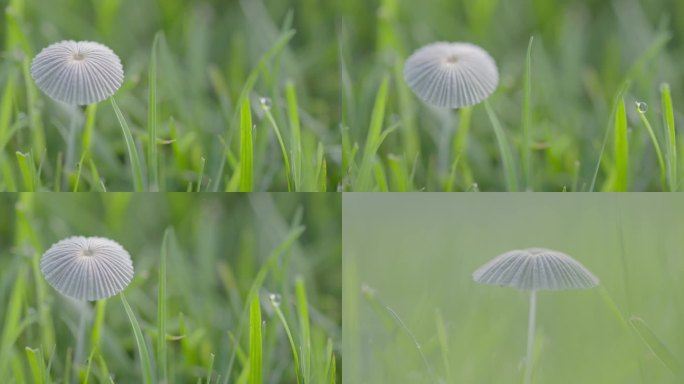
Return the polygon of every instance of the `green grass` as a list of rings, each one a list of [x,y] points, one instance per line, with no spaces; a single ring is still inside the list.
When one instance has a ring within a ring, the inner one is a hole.
[[[504,287],[479,285],[472,280],[472,272],[496,256],[509,250],[537,246],[560,250],[580,261],[600,279],[599,287],[582,290],[537,293],[536,333],[532,347],[532,383],[576,383],[673,384],[682,382],[684,355],[684,314],[682,241],[684,200],[676,194],[495,194],[390,194],[386,195],[350,194],[343,195],[343,291],[344,381],[373,383],[400,382],[423,383],[523,383],[530,293]]]
[[[79,0],[60,0],[47,4],[38,0],[1,0],[0,39],[0,191],[54,190],[59,191],[83,191],[222,191],[226,190],[319,191],[335,187],[340,181],[336,130],[339,116],[336,105],[338,90],[334,22],[321,27],[320,20],[340,14],[341,4],[287,2],[272,4],[245,1],[192,3],[174,0],[161,4],[114,0],[85,4]],[[111,47],[121,58],[125,72],[125,83],[112,99],[117,101],[114,109],[104,106],[69,108],[48,98],[36,87],[30,76],[30,60],[45,46],[64,39],[93,40]],[[40,172],[31,183],[25,183],[26,166],[16,154],[30,155]],[[254,134],[251,144],[244,135],[243,105],[250,109]],[[270,110],[266,114],[258,100],[270,100]],[[251,151],[252,159],[243,158]],[[283,157],[272,156],[279,151]]]
[[[262,0],[194,3],[170,0],[159,6],[142,2],[111,0],[103,4],[84,4],[77,0],[3,0],[4,20],[0,33],[0,191],[51,190],[78,191],[338,191],[668,191],[681,191],[684,168],[680,132],[684,91],[678,64],[684,59],[684,28],[674,21],[684,17],[684,6],[673,0],[628,0],[629,4],[582,0],[550,5],[538,0],[525,0],[515,4],[494,0],[477,3],[441,0],[425,5],[405,0],[318,2],[289,0],[275,3]],[[500,72],[499,87],[486,103],[459,110],[434,109],[419,100],[406,85],[402,74],[404,61],[418,47],[437,41],[473,41],[494,56]],[[119,111],[104,106],[70,109],[49,99],[34,85],[29,72],[30,60],[46,45],[66,38],[97,41],[108,45],[122,58],[127,78],[115,96]],[[619,136],[619,153],[615,153],[613,102],[624,98],[626,135]],[[27,166],[15,154],[31,155],[37,172],[32,183],[26,183]],[[643,127],[642,115],[631,107],[635,102],[645,103],[653,134]],[[652,142],[658,142],[666,169],[666,185],[661,180],[661,164]],[[246,102],[252,119],[252,143],[246,135]],[[605,125],[611,125],[607,143]]]
[[[613,2],[579,0],[555,4],[534,0],[513,3],[493,0],[478,2],[441,0],[426,4],[402,0],[379,0],[370,4],[361,0],[346,1],[339,40],[341,68],[343,175],[343,190],[408,191],[595,191],[658,191],[681,190],[682,163],[680,130],[684,92],[679,64],[684,56],[684,30],[675,20],[684,15],[684,7],[671,0]],[[463,110],[443,110],[426,105],[409,90],[401,72],[405,59],[420,46],[436,41],[469,41],[484,47],[496,60],[500,75],[499,88],[486,102]],[[632,105],[637,101],[647,103],[656,138],[665,153],[671,184],[662,185],[657,154],[653,150],[652,139]],[[376,150],[369,128],[377,115],[373,100],[380,91],[389,94],[382,107],[387,117],[380,128],[399,126]],[[366,155],[365,148],[374,148],[374,167],[369,179],[354,168]],[[618,114],[620,129],[613,134],[616,122],[612,107],[616,97],[625,98],[626,114]],[[406,184],[387,183],[387,175],[395,173],[398,163],[403,174],[411,175]],[[610,136],[603,154],[605,125],[610,124]],[[669,84],[669,99],[660,84]],[[363,176],[361,187],[353,181]]]
[[[339,195],[201,194],[101,194],[0,194],[0,214],[8,220],[0,222],[0,303],[4,309],[0,318],[0,375],[11,383],[53,382],[226,383],[335,383],[342,373],[334,370],[341,358],[341,265],[340,220],[341,200]],[[57,240],[74,234],[107,236],[120,242],[132,255],[136,275],[122,295],[95,303],[77,303],[59,294],[45,282],[37,266],[43,251]],[[277,307],[268,297],[278,297]]]

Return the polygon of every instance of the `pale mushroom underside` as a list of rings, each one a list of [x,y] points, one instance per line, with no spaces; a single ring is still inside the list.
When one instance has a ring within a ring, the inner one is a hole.
[[[92,301],[104,299],[115,295],[122,291],[132,280],[134,272],[132,262],[129,254],[122,246],[112,240],[96,237],[71,237],[55,244],[45,252],[40,263],[41,270],[48,283],[59,292],[74,299]]]
[[[44,48],[33,60],[31,66],[31,74],[38,87],[49,96],[54,99],[71,105],[84,105],[96,103],[110,97],[121,87],[124,77],[123,67],[117,55],[109,48],[99,43],[89,42],[62,41]]]
[[[407,60],[404,67],[404,76],[407,83],[416,95],[426,102],[437,107],[458,108],[474,105],[480,103],[494,92],[498,84],[499,79],[497,66],[493,58],[484,49],[469,43],[452,43],[440,42],[427,45],[415,51]]]
[[[556,251],[539,248],[530,248],[522,250],[514,250],[498,256],[478,269],[473,274],[473,279],[479,283],[514,287],[521,290],[558,290],[588,288],[598,285],[599,281],[587,268],[566,254]]]

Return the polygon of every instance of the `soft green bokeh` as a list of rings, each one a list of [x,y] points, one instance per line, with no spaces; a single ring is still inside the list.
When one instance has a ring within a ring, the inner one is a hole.
[[[237,377],[249,372],[248,321],[248,293],[270,254],[292,233],[304,230],[290,247],[283,248],[266,270],[264,283],[258,291],[261,302],[263,326],[263,383],[295,383],[295,369],[291,349],[281,321],[276,316],[269,299],[271,293],[279,295],[280,308],[299,346],[301,334],[294,287],[303,284],[308,297],[310,318],[311,376],[305,383],[321,383],[327,371],[327,343],[331,341],[336,356],[340,357],[341,287],[340,196],[333,194],[157,194],[0,194],[0,203],[0,334],[8,329],[17,339],[0,337],[6,372],[2,379],[9,383],[32,382],[24,347],[40,348],[46,363],[52,361],[48,376],[55,382],[62,382],[67,361],[75,347],[79,305],[48,286],[42,276],[33,274],[31,266],[51,244],[66,237],[76,235],[109,237],[123,245],[132,255],[136,276],[124,292],[139,322],[151,353],[155,375],[160,362],[156,359],[159,264],[164,231],[172,227],[167,266],[167,316],[169,383],[186,383],[209,377],[213,358],[212,382],[225,382],[231,355],[236,351],[232,337],[238,338],[240,349],[230,372],[230,383],[239,382]],[[118,297],[107,299],[101,350],[95,354],[90,374],[90,382],[105,382],[102,360],[116,383],[141,383],[140,362],[130,324]],[[19,324],[12,325],[9,304],[19,278],[26,282],[19,294]],[[91,352],[92,344],[88,325],[83,360],[79,365],[83,379],[85,360]],[[85,310],[89,316],[94,313],[95,305],[88,304]],[[72,377],[76,377],[77,368],[71,367]]]
[[[585,290],[538,293],[535,383],[577,384],[606,383],[680,383],[625,321],[635,316],[643,319],[681,364],[684,360],[684,218],[684,197],[676,194],[458,194],[422,194],[400,195],[345,194],[343,198],[343,255],[344,293],[343,314],[345,377],[346,383],[432,383],[415,344],[383,305],[393,309],[417,339],[438,383],[521,383],[526,345],[529,294],[511,288],[480,285],[472,281],[472,271],[507,250],[536,246],[560,250],[580,261],[601,280],[599,287]],[[439,336],[439,313],[444,322],[444,336]],[[613,301],[620,312],[612,310]]]

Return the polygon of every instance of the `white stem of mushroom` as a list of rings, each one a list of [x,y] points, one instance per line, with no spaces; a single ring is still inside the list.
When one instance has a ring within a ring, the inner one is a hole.
[[[527,351],[525,363],[525,384],[531,384],[532,370],[532,358],[534,343],[535,326],[536,314],[536,291],[532,290],[530,294],[530,305],[528,321]]]
[[[74,363],[77,367],[81,367],[83,355],[83,351],[85,340],[86,326],[88,314],[88,310],[87,303],[84,301],[78,303],[79,313],[79,321],[78,325],[76,342],[76,346],[74,354]]]
[[[73,105],[69,107],[70,120],[69,129],[67,133],[66,151],[64,165],[64,170],[65,184],[68,188],[68,179],[70,172],[75,169],[74,159],[75,157],[76,138],[78,133],[81,119],[80,116],[81,112],[78,106]]]

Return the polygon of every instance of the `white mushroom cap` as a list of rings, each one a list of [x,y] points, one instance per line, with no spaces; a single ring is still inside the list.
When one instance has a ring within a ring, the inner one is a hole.
[[[40,264],[40,268],[48,283],[59,292],[75,299],[93,301],[107,298],[115,295],[122,291],[132,280],[134,273],[131,257],[123,247],[114,241],[99,237],[79,237],[67,238],[52,245],[43,255]]]
[[[406,61],[404,69],[404,77],[409,86],[417,96],[426,102],[438,107],[457,108],[478,104],[491,95],[497,87],[499,79],[497,67],[493,58],[484,50],[478,46],[468,43],[454,42],[456,43],[438,42],[424,46],[415,51]]]
[[[540,248],[531,248],[527,249],[510,251],[498,256],[478,269],[473,274],[473,278],[477,283],[508,286],[523,290],[558,290],[588,288],[598,285],[599,281],[592,273],[581,264],[566,254],[552,250]]]
[[[123,67],[119,58],[111,49],[101,44],[94,42],[61,41],[44,48],[33,60],[31,66],[31,75],[40,89],[53,99],[72,105],[85,105],[99,102],[113,95],[122,85],[124,77]]]

